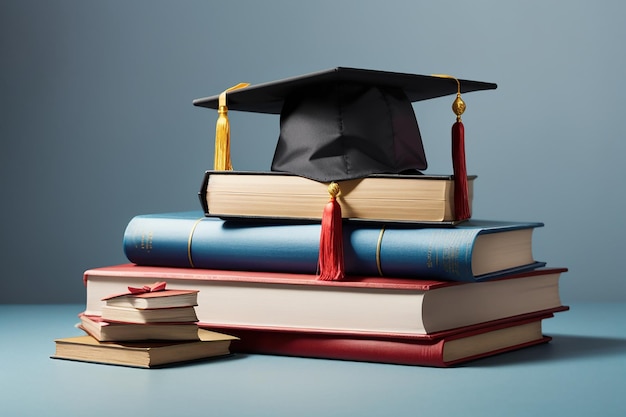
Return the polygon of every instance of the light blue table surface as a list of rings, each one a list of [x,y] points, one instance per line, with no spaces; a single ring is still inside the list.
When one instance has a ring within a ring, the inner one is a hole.
[[[187,416],[433,416],[626,416],[626,304],[572,304],[570,309],[545,322],[545,333],[554,337],[551,343],[476,361],[456,368],[445,369],[258,355],[244,355],[170,368],[147,370],[49,359],[54,350],[53,339],[82,334],[74,326],[82,305],[0,305],[0,416]]]

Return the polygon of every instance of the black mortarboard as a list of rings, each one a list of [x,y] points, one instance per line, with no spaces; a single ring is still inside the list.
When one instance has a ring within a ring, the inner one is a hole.
[[[377,173],[396,173],[426,169],[427,163],[415,114],[411,103],[453,94],[460,92],[495,89],[497,84],[465,80],[458,80],[432,76],[339,67],[328,70],[266,83],[248,86],[227,93],[227,110],[280,114],[280,132],[271,170],[287,172],[324,182],[358,178]],[[193,105],[215,109],[220,107],[219,95],[194,100]]]
[[[216,130],[216,148],[214,170],[231,169],[229,126],[226,114],[230,110],[275,114],[280,114],[280,133],[271,167],[272,170],[286,172],[323,182],[332,182],[329,186],[330,199],[322,216],[320,243],[320,279],[330,280],[339,279],[344,275],[341,224],[341,207],[335,199],[340,191],[335,181],[360,178],[373,174],[395,174],[420,171],[427,167],[422,141],[412,103],[457,93],[452,109],[458,117],[452,128],[452,154],[455,183],[455,219],[462,220],[470,218],[464,148],[464,130],[461,118],[465,106],[460,93],[497,88],[496,84],[458,79],[447,76],[431,76],[339,67],[334,69],[257,85],[240,84],[215,96],[193,100],[194,105],[218,110],[219,115]]]

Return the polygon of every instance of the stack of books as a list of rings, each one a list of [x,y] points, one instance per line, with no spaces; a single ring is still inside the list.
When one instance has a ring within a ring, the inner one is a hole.
[[[465,173],[463,143],[464,129],[459,115],[466,109],[460,93],[495,88],[493,84],[436,76],[423,76],[341,68],[247,88],[243,83],[217,96],[193,101],[198,106],[219,109],[214,170],[205,172],[199,194],[201,211],[137,215],[127,223],[122,246],[130,263],[90,269],[84,273],[87,296],[84,328],[105,330],[94,323],[113,318],[107,296],[128,286],[140,287],[164,280],[170,288],[198,290],[197,320],[200,328],[235,336],[230,349],[237,352],[445,367],[550,341],[542,330],[543,321],[568,308],[560,300],[559,283],[566,268],[550,267],[533,257],[533,232],[544,223],[471,219],[471,208],[476,177]],[[230,156],[219,158],[228,148],[227,104],[233,110],[281,114],[281,132],[270,172],[231,171]],[[457,120],[453,127],[453,175],[423,175],[426,161],[411,102],[455,94]],[[320,279],[321,246],[341,255],[341,273],[331,280]],[[334,244],[326,246],[323,210],[332,205]],[[334,186],[329,205],[330,182]]]
[[[174,289],[166,289],[166,282],[158,282],[152,285],[145,285],[141,287],[129,287],[127,292],[105,296],[101,299],[104,305],[100,314],[92,315],[81,313],[78,327],[88,333],[84,336],[72,337],[55,340],[56,351],[52,358],[147,368],[158,367],[177,363],[216,357],[229,354],[230,343],[235,337],[198,328],[196,311],[198,290]]]
[[[105,307],[101,298],[125,285],[140,285],[162,279],[174,288],[194,288],[199,290],[198,320],[201,327],[233,335],[239,338],[232,346],[233,351],[240,352],[444,367],[550,341],[542,332],[542,321],[566,309],[559,298],[559,281],[566,268],[555,268],[533,258],[533,232],[543,223],[470,220],[452,225],[346,219],[343,225],[346,277],[339,281],[319,281],[317,273],[320,224],[309,219],[289,217],[288,223],[273,215],[228,216],[224,219],[202,211],[136,215],[127,225],[123,241],[124,250],[131,263],[87,270],[84,275],[87,291],[86,315],[100,315]],[[419,188],[423,177],[398,179],[397,187]],[[283,176],[267,173],[268,189],[273,179]],[[371,194],[362,198],[363,205],[377,196]],[[248,174],[243,174],[233,176],[245,181]]]

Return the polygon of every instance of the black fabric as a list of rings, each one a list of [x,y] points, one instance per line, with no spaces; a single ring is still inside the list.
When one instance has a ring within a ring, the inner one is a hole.
[[[375,173],[398,173],[408,170],[425,170],[427,165],[417,121],[411,104],[402,90],[394,88],[384,88],[351,83],[333,83],[294,92],[286,98],[281,112],[280,133],[272,165],[272,170],[292,173],[319,181],[343,180],[363,177]]]

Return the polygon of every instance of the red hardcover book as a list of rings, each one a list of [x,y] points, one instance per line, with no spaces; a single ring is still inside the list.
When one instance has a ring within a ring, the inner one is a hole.
[[[542,334],[542,321],[553,316],[550,311],[496,321],[484,326],[474,326],[429,336],[379,335],[346,332],[340,333],[305,331],[298,329],[260,329],[225,326],[210,326],[208,327],[236,336],[240,339],[232,344],[232,351],[234,352],[371,362],[417,366],[448,367],[478,359],[548,342],[552,339]],[[560,311],[568,309],[563,306]]]
[[[212,325],[261,329],[299,329],[303,331],[403,335],[426,335],[541,311],[557,309],[562,307],[559,295],[559,278],[566,268],[545,268],[509,276],[503,279],[474,283],[446,282],[441,281],[371,277],[349,277],[342,281],[320,281],[313,275],[284,273],[213,270],[141,266],[126,264],[89,270],[84,275],[87,291],[86,314],[101,315],[104,303],[101,299],[109,294],[123,291],[129,286],[140,286],[164,280],[168,287],[199,290],[196,310],[199,322]]]
[[[197,305],[197,290],[166,289],[166,283],[162,282],[158,282],[152,285],[145,285],[139,288],[128,287],[128,292],[112,294],[103,298],[107,306],[114,306],[141,309],[174,308],[181,307],[189,307]]]
[[[150,324],[122,323],[110,322],[103,320],[101,316],[88,316],[84,314],[79,314],[80,324],[77,326],[96,339],[102,342],[117,341],[165,340],[198,340],[198,327],[196,323],[162,323]]]

